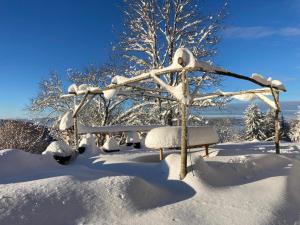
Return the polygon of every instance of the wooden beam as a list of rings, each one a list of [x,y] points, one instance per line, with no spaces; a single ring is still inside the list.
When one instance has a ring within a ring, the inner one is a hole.
[[[74,137],[75,151],[77,151],[78,147],[78,125],[77,116],[76,114],[73,120],[74,126]],[[76,98],[75,96],[74,99],[74,111],[76,106],[77,105]]]
[[[136,97],[134,96],[143,97],[147,97],[158,98],[167,100],[172,101],[178,101],[175,99],[170,97],[164,96],[157,94],[153,94],[145,92],[140,92],[124,91],[119,91],[118,96],[129,96]]]
[[[254,94],[258,93],[265,94],[270,93],[271,95],[271,92],[269,88],[265,88],[261,89],[257,89],[244,91],[234,92],[222,92],[212,93],[201,95],[199,97],[199,95],[194,98],[193,101],[199,101],[206,100],[219,97],[231,97],[237,95],[250,94]]]
[[[275,117],[274,121],[275,131],[275,139],[274,137],[275,144],[276,154],[280,154],[280,124],[279,117],[280,109],[277,108],[275,111]],[[274,93],[274,98],[275,102],[279,102],[279,93],[280,92],[276,91]]]
[[[187,105],[183,102],[181,102],[181,155],[180,174],[180,179],[184,179],[187,173],[187,147],[188,143],[187,126]],[[181,74],[182,86],[182,91],[185,98],[187,97],[187,84],[188,86],[186,73],[184,70]]]
[[[89,94],[89,91],[86,91],[84,96],[79,105],[78,106],[74,106],[75,108],[74,109],[73,118],[75,118],[77,114],[83,106]]]
[[[278,109],[275,102],[269,99],[269,98],[262,94],[258,93],[254,94],[263,102],[269,106],[270,107],[274,109],[275,110],[277,110]]]

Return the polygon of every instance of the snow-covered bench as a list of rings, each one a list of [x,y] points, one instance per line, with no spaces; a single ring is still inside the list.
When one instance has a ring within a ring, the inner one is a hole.
[[[163,150],[167,148],[168,149],[179,149],[181,146],[181,126],[168,126],[164,127],[155,128],[149,131],[146,137],[145,141],[145,145],[147,148],[158,149],[160,150],[160,159],[163,160]],[[188,148],[205,147],[206,155],[209,155],[208,149],[209,145],[215,144],[219,141],[217,133],[213,127],[204,126],[200,127],[188,127]]]

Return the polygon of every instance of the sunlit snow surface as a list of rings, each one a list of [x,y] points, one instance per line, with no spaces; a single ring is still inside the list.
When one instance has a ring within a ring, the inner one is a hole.
[[[100,153],[97,157],[89,158],[83,154],[70,164],[65,166],[57,164],[50,156],[35,155],[18,150],[8,150],[0,151],[0,224],[124,224],[300,224],[300,163],[299,146],[294,143],[282,143],[282,155],[274,155],[274,147],[272,142],[247,142],[234,144],[220,144],[210,148],[210,157],[199,157],[205,153],[200,149],[193,149],[191,154],[188,158],[189,172],[186,178],[182,181],[178,180],[180,156],[178,151],[167,150],[165,161],[159,162],[158,151],[125,149],[117,153],[110,154]]]

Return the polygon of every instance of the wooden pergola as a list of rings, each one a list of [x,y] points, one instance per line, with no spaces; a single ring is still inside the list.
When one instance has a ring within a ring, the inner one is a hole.
[[[155,69],[131,78],[113,79],[111,84],[104,88],[94,87],[88,88],[84,90],[77,90],[69,89],[69,94],[61,96],[64,97],[72,97],[83,96],[83,97],[78,105],[75,103],[73,115],[74,121],[74,133],[76,150],[78,147],[78,121],[77,117],[80,110],[96,95],[102,95],[109,91],[114,92],[119,95],[140,96],[144,96],[169,100],[172,101],[176,101],[180,104],[181,114],[181,154],[180,179],[183,179],[187,173],[187,148],[188,144],[187,125],[187,108],[192,105],[194,101],[204,100],[222,97],[228,97],[251,94],[264,102],[275,110],[275,143],[276,153],[280,154],[280,147],[279,143],[280,137],[280,133],[279,114],[281,110],[279,100],[279,94],[286,91],[285,87],[278,81],[264,80],[264,78],[260,76],[255,76],[249,77],[228,71],[218,67],[215,67],[207,63],[197,61],[191,52],[185,48],[179,48],[175,53],[172,64],[167,67],[159,69]],[[260,89],[249,90],[237,92],[219,92],[214,93],[190,95],[188,88],[188,72],[197,72],[195,71],[205,72],[222,76],[227,76],[251,82],[261,87]],[[179,73],[181,77],[181,83],[176,87],[170,86],[161,79],[162,74],[168,76],[175,72]],[[162,88],[159,89],[146,88],[137,84],[143,81],[151,81],[157,84]],[[160,95],[163,92],[168,92],[171,96]],[[266,96],[267,94],[272,95],[273,101]],[[127,91],[121,91],[122,86],[123,88],[127,88]]]

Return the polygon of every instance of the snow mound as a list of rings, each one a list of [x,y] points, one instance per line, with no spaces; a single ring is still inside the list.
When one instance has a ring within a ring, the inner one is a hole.
[[[192,153],[191,160],[188,160],[188,168],[190,168],[188,174],[184,180],[196,190],[206,188],[210,186],[215,187],[222,187],[238,185],[249,182],[259,176],[264,177],[264,174],[268,174],[285,168],[286,166],[291,164],[291,160],[280,156],[271,154],[256,156],[238,156],[230,157],[227,161],[215,162],[206,161],[201,157],[195,153]],[[170,154],[165,158],[164,162],[166,170],[169,171],[168,179],[179,179],[180,167],[180,154]],[[300,162],[298,166],[294,170],[300,167]],[[300,179],[298,183],[300,185]],[[294,187],[297,184],[293,184]]]
[[[91,134],[87,133],[89,134],[84,135],[80,143],[79,142],[79,147],[85,147],[85,150],[84,155],[88,155],[89,156],[99,154],[99,149],[96,145],[96,140],[95,135]]]
[[[49,154],[50,155],[54,155],[63,157],[70,156],[74,153],[74,152],[69,145],[68,145],[63,141],[55,141],[51,143],[50,144],[42,154],[45,155]]]
[[[108,137],[102,147],[105,150],[119,150],[120,148],[120,147],[117,141],[114,137],[109,137],[109,139]]]
[[[16,176],[22,176],[26,173],[31,173],[35,171],[39,171],[44,170],[51,168],[57,168],[61,167],[54,161],[52,157],[47,156],[43,155],[29,153],[21,150],[13,149],[9,149],[5,150],[0,150],[0,185],[3,178],[12,178]]]
[[[126,143],[138,143],[140,142],[140,138],[138,133],[134,131],[130,132],[127,132],[126,135]]]
[[[59,128],[59,130],[63,131],[68,129],[72,127],[73,125],[73,113],[70,109],[70,111],[66,112],[62,117],[60,121]]]
[[[149,131],[146,137],[145,142],[145,146],[149,148],[159,149],[160,148],[172,148],[181,146],[181,127],[177,126],[162,127],[153,129]],[[192,146],[208,144],[214,144],[218,142],[218,135],[213,127],[206,127],[188,127],[188,146]]]
[[[161,187],[152,184],[140,178],[136,177],[132,177],[132,178],[127,180],[127,182],[124,186],[124,191],[125,195],[128,199],[133,208],[140,210],[142,210],[154,208],[159,206],[163,204],[165,202],[163,201],[168,201],[172,199],[172,195],[170,191]]]

